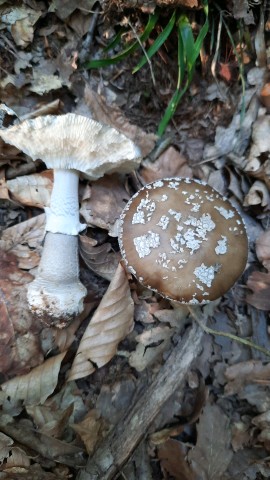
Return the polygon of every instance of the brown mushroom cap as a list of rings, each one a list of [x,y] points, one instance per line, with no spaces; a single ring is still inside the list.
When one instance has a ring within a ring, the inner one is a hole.
[[[231,203],[206,184],[196,180],[180,178],[172,178],[156,181],[143,187],[130,200],[122,213],[119,240],[121,252],[128,269],[142,284],[158,292],[163,296],[182,303],[203,304],[216,299],[229,290],[243,272],[247,261],[248,243],[245,227],[240,214]]]

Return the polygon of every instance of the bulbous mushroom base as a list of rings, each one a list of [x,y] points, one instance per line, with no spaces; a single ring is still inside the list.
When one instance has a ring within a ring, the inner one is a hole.
[[[29,285],[27,295],[28,302],[31,312],[39,317],[46,326],[54,326],[61,329],[67,327],[75,317],[77,317],[82,312],[84,307],[83,302],[87,292],[86,288],[78,281],[76,284],[67,284],[55,285],[40,279],[36,279]]]
[[[29,284],[27,296],[29,307],[33,314],[37,315],[46,326],[55,326],[59,328],[64,328],[77,316],[83,311],[83,300],[87,293],[87,289],[82,284],[79,280],[78,249],[78,236],[60,234],[48,232],[45,239],[42,256],[35,280]]]

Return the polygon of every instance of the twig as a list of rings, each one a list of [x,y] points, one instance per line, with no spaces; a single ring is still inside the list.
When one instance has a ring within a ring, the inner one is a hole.
[[[209,334],[221,336],[229,338],[239,343],[241,343],[252,348],[257,350],[263,353],[267,356],[270,357],[270,352],[269,350],[254,343],[244,338],[236,336],[236,335],[225,332],[219,331],[216,330],[206,326],[204,322],[200,320],[200,319],[196,314],[193,308],[190,307],[189,310],[191,314],[193,317],[203,330],[205,332]]]
[[[116,426],[103,443],[88,461],[86,468],[79,473],[76,480],[112,480],[117,474],[121,468],[128,460],[136,447],[147,434],[148,429],[162,407],[172,394],[181,387],[193,362],[199,354],[202,348],[202,340],[204,333],[198,324],[194,322],[193,326],[180,343],[176,345],[152,383],[135,404],[127,415],[121,422],[121,424]]]
[[[137,33],[130,21],[127,18],[127,22],[131,29],[132,29],[133,33],[141,48],[146,58],[149,65],[151,75],[152,79],[153,85],[156,86],[156,82],[152,66],[152,63],[148,55],[146,50],[141,41],[141,40],[137,34]]]
[[[98,18],[101,12],[100,11],[100,6],[97,6],[93,13],[89,30],[81,46],[81,50],[79,56],[80,62],[83,63],[89,55],[90,47],[92,43],[94,33]]]

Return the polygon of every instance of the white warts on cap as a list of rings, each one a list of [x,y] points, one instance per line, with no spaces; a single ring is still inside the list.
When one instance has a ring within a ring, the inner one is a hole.
[[[194,273],[194,275],[198,278],[200,282],[204,284],[209,288],[210,288],[214,279],[215,275],[215,267],[213,266],[207,267],[203,262],[199,267],[195,268]]]
[[[216,248],[215,246],[215,251],[217,255],[221,255],[226,254],[227,250],[227,240],[226,236],[221,236],[221,238],[222,239],[218,240]]]
[[[148,222],[151,220],[152,214],[155,211],[156,207],[155,202],[149,200],[149,195],[147,191],[147,197],[146,199],[142,199],[140,203],[137,208],[137,212],[133,215],[132,223],[135,224],[145,224],[147,220]]]
[[[133,240],[136,250],[140,258],[143,258],[151,253],[152,249],[157,248],[160,244],[160,239],[159,234],[149,231],[147,234],[139,237],[135,237]]]
[[[214,207],[225,219],[229,219],[234,217],[234,213],[233,210],[228,210],[223,207],[214,206]]]

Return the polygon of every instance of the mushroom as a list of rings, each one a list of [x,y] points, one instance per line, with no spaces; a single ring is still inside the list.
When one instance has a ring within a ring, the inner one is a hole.
[[[62,328],[83,310],[83,299],[86,294],[86,288],[79,282],[78,251],[78,233],[85,229],[86,225],[79,222],[78,184],[80,172],[88,179],[94,180],[114,171],[125,173],[129,172],[139,165],[140,159],[140,152],[133,142],[115,129],[79,115],[70,113],[62,116],[45,116],[26,121],[12,127],[0,130],[0,135],[5,142],[15,146],[30,156],[33,160],[40,159],[44,161],[47,167],[54,169],[54,184],[49,208],[45,208],[46,214],[46,234],[42,257],[36,278],[28,287],[28,300],[30,309],[44,320],[48,324]]]
[[[204,304],[216,299],[229,290],[243,272],[247,261],[248,243],[244,223],[238,211],[229,201],[203,182],[186,178],[169,178],[156,181],[143,187],[130,199],[121,216],[119,239],[120,249],[127,268],[142,284],[171,300],[187,304]]]

